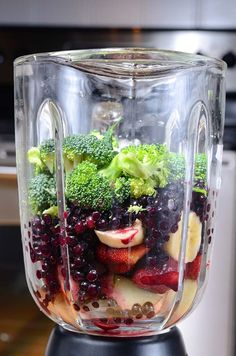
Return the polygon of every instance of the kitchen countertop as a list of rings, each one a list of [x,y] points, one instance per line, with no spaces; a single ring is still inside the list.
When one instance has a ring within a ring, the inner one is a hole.
[[[0,273],[0,340],[0,355],[5,356],[44,356],[44,353],[50,332],[53,327],[53,322],[40,312],[33,300],[27,288],[23,271],[17,271],[14,269],[7,269],[1,268]]]
[[[0,226],[8,226],[13,225],[17,226],[20,222],[19,215],[18,192],[17,185],[16,168],[14,167],[0,166],[0,194],[1,200],[5,203],[0,205]]]
[[[0,239],[1,243],[0,254],[0,356],[44,356],[46,346],[51,330],[53,327],[53,322],[43,314],[40,311],[33,300],[26,284],[23,259],[20,226],[0,226]]]

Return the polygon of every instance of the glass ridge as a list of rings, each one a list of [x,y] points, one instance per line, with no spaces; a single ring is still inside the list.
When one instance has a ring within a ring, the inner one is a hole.
[[[226,69],[226,64],[221,60],[204,56],[181,52],[143,48],[105,48],[103,49],[79,50],[52,52],[28,55],[17,58],[14,63],[15,66],[28,62],[39,62],[43,61],[52,62],[68,65],[81,69],[87,72],[91,72],[98,73],[110,76],[115,75],[142,77],[143,76],[154,76],[161,73],[175,72],[205,67],[209,68],[213,67],[221,71]]]

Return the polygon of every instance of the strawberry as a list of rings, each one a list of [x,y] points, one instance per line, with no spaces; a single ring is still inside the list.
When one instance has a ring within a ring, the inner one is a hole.
[[[114,324],[114,322],[113,321],[108,319],[109,320],[105,319],[94,319],[93,321],[94,325],[104,330],[104,331],[108,331],[113,330],[119,328],[119,325]]]
[[[135,265],[150,249],[143,244],[129,248],[112,248],[106,245],[101,243],[98,247],[96,253],[98,261],[108,266],[108,267],[111,272],[119,274],[126,273],[133,269]]]
[[[197,280],[200,272],[201,265],[202,259],[202,255],[200,254],[198,254],[196,258],[191,262],[186,264],[185,273],[185,277],[193,280]]]
[[[167,263],[161,267],[147,267],[140,269],[136,271],[132,278],[133,282],[137,284],[139,287],[161,294],[165,293],[169,289],[176,291],[178,290],[178,282],[179,274],[177,269],[179,265],[174,260],[170,259]]]

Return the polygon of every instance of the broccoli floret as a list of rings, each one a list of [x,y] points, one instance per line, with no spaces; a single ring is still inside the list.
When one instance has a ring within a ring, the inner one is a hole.
[[[53,173],[55,169],[55,143],[54,139],[49,139],[44,141],[37,147],[33,147],[28,150],[28,158],[29,162],[35,165],[35,174],[46,173],[49,171],[51,172],[49,173]]]
[[[52,216],[53,217],[59,216],[58,215],[58,206],[52,205],[54,206],[52,206],[49,208],[43,211],[43,214],[47,214]]]
[[[55,169],[55,143],[54,139],[49,139],[42,142],[39,147],[40,153],[40,157],[42,161],[51,173],[53,173]]]
[[[32,147],[28,150],[27,155],[29,162],[35,166],[35,173],[36,175],[43,171],[45,167],[44,164],[41,159],[40,154],[40,149],[37,147]]]
[[[206,182],[207,178],[207,158],[205,154],[201,153],[196,155],[195,164],[195,168],[194,177],[195,181],[201,180],[200,181]]]
[[[196,192],[203,193],[201,194],[207,195],[207,158],[206,154],[200,153],[202,154],[197,154],[195,160],[194,182],[194,186],[193,190]]]
[[[114,184],[114,191],[115,199],[120,203],[122,203],[130,197],[131,192],[130,179],[128,179],[125,177],[121,177],[117,179],[116,180]]]
[[[207,164],[207,160],[206,155],[201,153],[202,154],[197,154],[195,160],[195,167],[193,181],[194,188],[192,190],[206,194],[206,184]],[[169,155],[168,161],[169,175],[169,182],[178,181],[183,181],[185,177],[185,159],[184,155],[170,152]]]
[[[94,130],[89,133],[94,136],[101,140],[105,138],[109,143],[111,139],[112,144],[112,148],[115,150],[117,150],[119,148],[119,144],[117,139],[113,134],[114,126],[112,126],[111,129],[108,129],[108,130],[105,135],[101,134],[98,130]],[[110,137],[110,131],[112,132],[112,137]],[[110,146],[110,143],[109,144]]]
[[[168,178],[169,182],[177,181],[183,181],[185,176],[185,158],[183,154],[176,153],[170,152],[168,156],[168,164],[169,176]]]
[[[132,178],[131,180],[130,178],[131,195],[132,197],[137,198],[138,198],[144,195],[152,196],[156,194],[156,192],[155,188],[156,184],[155,180],[154,180],[150,178],[146,179],[138,178]]]
[[[63,149],[64,163],[66,172],[70,172],[74,168],[80,163],[84,161],[89,161],[95,164],[100,168],[109,165],[116,153],[105,137],[103,139],[99,139],[93,134],[84,135],[75,135],[69,136],[64,139],[63,145]]]
[[[122,176],[123,170],[122,172],[122,168],[120,165],[120,153],[114,157],[109,166],[101,170],[100,169],[100,174],[106,177],[109,181],[113,182],[118,178]]]
[[[90,132],[90,135],[92,135],[96,137],[101,140],[102,139],[104,138],[104,134],[103,136],[98,130],[94,130]]]
[[[101,174],[102,174],[110,180],[114,180],[123,175],[133,178],[140,178],[144,180],[151,178],[152,183],[154,181],[156,187],[163,187],[167,184],[168,172],[166,163],[167,157],[167,148],[163,145],[154,145],[142,144],[144,145],[134,146],[133,145],[123,148],[113,159],[110,165],[106,169],[101,170]]]
[[[46,174],[42,173],[41,173],[36,176],[32,178],[29,184],[29,188],[28,192],[29,196],[29,202],[31,206],[33,213],[38,214],[40,214],[45,210],[51,207],[52,206],[57,204],[56,187],[56,185],[54,177],[52,177]]]
[[[102,210],[102,211],[110,209],[112,205],[113,199],[113,192],[107,179],[99,175],[96,165],[87,161],[85,161],[77,165],[77,167],[66,177],[66,196],[69,201],[74,202],[79,206],[87,209]]]
[[[130,207],[129,205],[128,212],[130,213],[134,213],[138,214],[140,212],[148,210],[139,205],[131,205]]]

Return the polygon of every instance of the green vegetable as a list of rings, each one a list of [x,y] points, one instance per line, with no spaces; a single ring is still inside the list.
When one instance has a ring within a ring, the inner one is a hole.
[[[70,172],[74,168],[80,163],[84,161],[88,161],[94,163],[100,168],[109,165],[116,153],[113,149],[111,144],[107,138],[99,139],[93,134],[84,135],[75,135],[69,136],[64,139],[63,145],[63,149],[64,163],[66,172]]]
[[[129,205],[128,211],[129,213],[133,213],[133,212],[137,214],[138,213],[144,211],[146,211],[146,209],[139,205],[131,205],[130,207]]]
[[[111,181],[115,182],[118,177],[125,176],[131,178],[131,194],[137,198],[142,195],[147,194],[152,196],[155,192],[155,187],[164,187],[168,181],[168,174],[169,174],[166,162],[167,160],[167,148],[163,145],[152,145],[145,144],[137,146],[129,146],[124,148],[115,156],[110,164],[107,168],[101,170],[101,174],[106,177]],[[137,183],[137,189],[135,186]]]
[[[168,161],[167,161],[169,173],[168,180],[169,182],[176,181],[183,181],[185,176],[185,159],[184,155],[177,153],[170,152],[168,155]]]
[[[66,189],[66,198],[83,208],[103,211],[111,209],[114,200],[121,204],[131,197],[136,199],[142,196],[156,196],[158,188],[162,188],[172,182],[185,180],[185,155],[168,151],[166,146],[162,144],[142,144],[138,146],[131,145],[124,148],[118,153],[114,148],[115,143],[114,130],[119,121],[107,130],[104,135],[95,130],[88,134],[72,135],[65,138],[62,146],[64,162],[64,166],[66,173],[65,183]],[[55,217],[58,213],[55,178],[51,176],[55,174],[55,142],[52,138],[44,141],[37,147],[32,147],[28,152],[28,159],[35,167],[35,177],[30,181],[29,190],[29,199],[33,212],[37,214],[47,213]],[[205,154],[196,154],[194,180],[194,191],[206,194],[207,159]],[[140,208],[130,206],[131,212]]]
[[[207,157],[205,154],[201,153],[196,155],[195,164],[194,180],[197,181],[199,180],[205,182],[207,181]]]
[[[58,206],[52,205],[54,206],[52,206],[49,208],[43,211],[43,214],[47,214],[52,216],[53,217],[59,216],[58,215]]]
[[[175,181],[184,180],[185,176],[185,159],[184,155],[176,153],[170,152],[168,156],[169,181]],[[195,162],[194,179],[194,183],[198,182],[199,181],[204,182],[206,185],[207,176],[206,178],[207,172],[207,158],[206,154],[201,153],[196,155]]]
[[[49,173],[53,173],[55,169],[55,143],[53,139],[49,139],[44,141],[37,147],[34,147],[30,148],[27,155],[28,157],[29,162],[35,165],[35,174],[46,173],[49,171],[51,172]]]
[[[55,179],[47,174],[41,173],[31,179],[29,186],[28,195],[29,193],[29,202],[31,206],[33,213],[37,214],[41,214],[44,211],[52,206],[57,204],[56,187]]]
[[[104,138],[104,135],[101,134],[100,131],[96,130],[94,130],[90,132],[90,135],[92,135],[96,137],[98,138],[96,139],[100,139],[100,140]]]
[[[195,163],[194,180],[194,186],[193,190],[196,192],[206,195],[207,195],[207,158],[206,154],[201,153],[196,155]]]
[[[100,170],[100,174],[107,178],[109,181],[113,181],[114,182],[117,178],[121,177],[123,172],[120,163],[120,153],[114,157],[109,166],[104,169]]]
[[[85,161],[77,165],[77,167],[66,177],[66,196],[69,201],[75,202],[78,206],[89,209],[102,210],[108,210],[112,207],[113,199],[113,192],[109,182],[106,178],[101,176],[98,172],[96,165],[87,161]]]
[[[131,192],[131,196],[135,198],[139,198],[140,196],[145,195],[151,196],[156,194],[156,190],[155,189],[156,183],[154,179],[149,178],[145,180],[141,178],[132,178],[130,181]]]
[[[44,141],[43,141],[39,147],[40,153],[40,157],[42,161],[51,173],[53,173],[55,170],[55,143],[54,139],[49,139]]]
[[[158,186],[162,187],[166,185],[167,181],[166,179],[168,173],[165,166],[165,162],[167,154],[166,146],[162,145],[153,145],[144,144],[137,146],[129,146],[123,149],[120,154],[120,161],[119,163],[124,173],[136,178],[141,178],[146,179],[151,177],[156,180]]]
[[[28,151],[27,155],[29,162],[35,166],[35,173],[36,175],[43,171],[44,169],[44,165],[41,159],[40,154],[40,149],[37,147],[31,147]]]
[[[114,193],[116,200],[120,203],[122,203],[130,197],[131,191],[130,180],[125,177],[121,177],[117,179],[116,180],[114,184]]]

